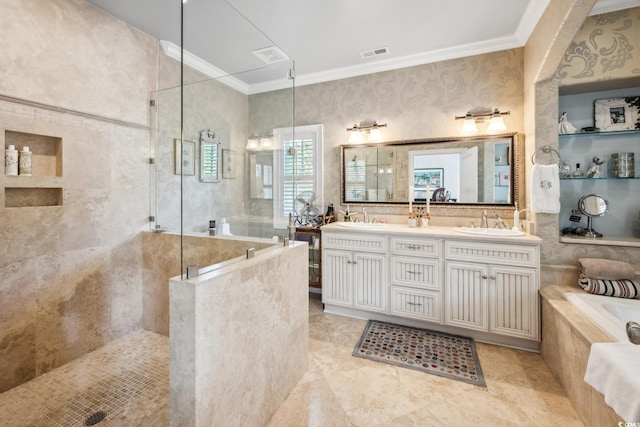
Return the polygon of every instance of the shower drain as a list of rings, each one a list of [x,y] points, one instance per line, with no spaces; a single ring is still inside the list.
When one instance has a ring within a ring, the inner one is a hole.
[[[92,414],[86,418],[83,424],[85,426],[92,426],[99,423],[100,422],[107,416],[106,412],[102,411],[97,411]]]

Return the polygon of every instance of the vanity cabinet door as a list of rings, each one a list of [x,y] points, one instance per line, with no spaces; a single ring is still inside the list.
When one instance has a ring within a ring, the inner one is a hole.
[[[538,288],[537,273],[535,269],[518,268],[498,266],[491,266],[489,276],[490,332],[532,339],[538,339]]]
[[[445,324],[483,331],[488,331],[488,303],[487,293],[488,267],[483,264],[452,262],[446,262],[445,305]]]
[[[354,307],[364,310],[386,312],[386,293],[387,285],[386,262],[386,256],[379,254],[375,254],[354,252],[351,266],[353,268],[355,291],[355,296]]]
[[[322,292],[323,303],[329,303],[349,307],[353,306],[353,298],[352,275],[353,271],[352,256],[351,252],[328,249],[323,249],[323,263]]]

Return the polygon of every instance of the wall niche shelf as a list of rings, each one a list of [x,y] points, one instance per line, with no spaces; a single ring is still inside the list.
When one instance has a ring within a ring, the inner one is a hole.
[[[604,236],[601,238],[596,239],[584,237],[572,236],[561,236],[559,241],[563,243],[598,245],[612,246],[631,247],[640,247],[640,238],[629,236]]]
[[[558,134],[560,140],[564,140],[572,138],[584,138],[593,137],[598,138],[610,136],[633,135],[633,134],[640,135],[640,129],[638,130],[610,131],[586,132],[580,132],[564,134]]]
[[[63,198],[63,188],[31,188],[9,187],[5,189],[5,208],[28,207],[62,206]]]
[[[595,180],[601,180],[618,181],[635,180],[640,179],[640,177],[617,178],[613,177],[604,177],[600,176],[602,177],[591,178],[587,177],[562,177],[559,179],[564,180],[588,180],[586,181]]]
[[[594,245],[640,247],[640,238],[636,237],[639,216],[637,196],[640,186],[640,129],[615,129],[599,122],[600,131],[559,134],[557,150],[560,156],[559,164],[567,163],[574,173],[576,164],[580,164],[584,176],[579,177],[567,176],[560,179],[560,194],[561,206],[558,225],[560,229],[580,227],[584,226],[584,216],[578,225],[572,219],[573,210],[578,209],[580,198],[589,194],[596,194],[607,200],[608,206],[606,213],[594,226],[597,231],[603,234],[604,238],[592,239],[575,236],[559,236],[560,242],[578,245]],[[577,87],[561,90],[558,100],[558,111],[567,114],[568,119],[574,127],[580,129],[596,125],[596,115],[595,104],[597,100],[633,97],[640,95],[638,79],[628,82],[617,82],[615,86],[609,86],[611,82],[607,81],[608,89],[598,91],[598,86]],[[635,176],[618,178],[614,170],[614,156],[618,153],[635,153],[635,163],[624,167],[635,171]],[[601,167],[601,174],[596,178],[587,178],[586,173],[593,164],[594,156],[605,162]],[[595,91],[587,90],[589,87]]]
[[[31,133],[5,129],[3,133],[4,139],[3,144],[5,150],[12,144],[20,152],[26,145],[32,153],[32,176],[8,176],[3,173],[0,182],[4,188],[4,208],[59,206],[63,205],[63,171],[62,158],[63,140],[59,137]]]

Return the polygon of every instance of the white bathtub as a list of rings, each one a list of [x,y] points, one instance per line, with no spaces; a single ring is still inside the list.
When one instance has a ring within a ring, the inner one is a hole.
[[[627,299],[583,293],[568,292],[563,294],[564,298],[570,302],[582,313],[592,321],[595,325],[609,336],[614,341],[628,341],[625,328],[628,321],[634,321],[640,323],[640,299]]]

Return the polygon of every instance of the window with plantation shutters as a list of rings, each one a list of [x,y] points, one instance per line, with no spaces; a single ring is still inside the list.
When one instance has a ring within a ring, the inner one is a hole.
[[[314,192],[315,198],[312,204],[322,211],[324,207],[322,203],[322,125],[312,125],[308,126],[295,127],[295,132],[292,128],[274,129],[274,138],[282,149],[275,152],[274,166],[277,170],[274,174],[274,190],[277,194],[274,201],[274,227],[283,228],[288,225],[289,214],[295,215],[296,197],[304,192]]]

